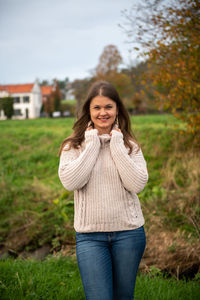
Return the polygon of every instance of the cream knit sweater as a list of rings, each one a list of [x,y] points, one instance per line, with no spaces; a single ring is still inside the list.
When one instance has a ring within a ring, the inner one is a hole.
[[[132,152],[129,156],[128,151],[124,144],[123,133],[112,129],[112,136],[107,134],[99,135],[97,129],[93,129],[85,132],[85,139],[80,148],[67,150],[69,146],[65,145],[60,157],[59,172],[59,177],[64,187],[68,190],[74,190],[75,209],[74,222],[74,227],[77,232],[107,232],[136,229],[144,224],[144,220],[137,194],[142,191],[148,180],[148,174],[144,158],[141,149],[137,153],[137,148],[135,144]]]

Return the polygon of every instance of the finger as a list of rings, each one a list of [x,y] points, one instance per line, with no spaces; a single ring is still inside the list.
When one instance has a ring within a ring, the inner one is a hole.
[[[91,130],[94,128],[91,126],[87,128],[86,131]]]

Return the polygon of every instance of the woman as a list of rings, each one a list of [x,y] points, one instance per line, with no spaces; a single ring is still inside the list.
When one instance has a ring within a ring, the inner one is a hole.
[[[60,151],[59,177],[64,187],[68,190],[74,190],[75,209],[74,226],[76,233],[76,251],[79,268],[87,300],[128,300],[133,298],[137,270],[145,248],[144,220],[137,194],[143,189],[148,179],[148,174],[145,161],[141,150],[132,133],[128,114],[115,88],[109,83],[105,81],[97,81],[90,89],[80,116],[73,126],[74,134],[63,141]]]

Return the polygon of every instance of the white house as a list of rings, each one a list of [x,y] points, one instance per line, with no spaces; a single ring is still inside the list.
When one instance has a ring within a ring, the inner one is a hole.
[[[65,99],[68,100],[75,100],[74,91],[75,90],[71,89],[67,91],[65,95]]]
[[[42,104],[42,92],[39,84],[37,80],[36,79],[35,83],[27,84],[5,85],[0,85],[0,98],[11,96],[14,100],[14,114],[13,119],[24,119],[29,118],[31,119],[40,117],[40,112]],[[4,114],[3,110],[0,110],[0,120],[3,120],[7,118]]]

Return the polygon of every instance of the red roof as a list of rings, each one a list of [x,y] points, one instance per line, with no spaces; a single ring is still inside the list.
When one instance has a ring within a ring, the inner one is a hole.
[[[0,85],[0,91],[6,91],[11,94],[18,93],[30,93],[34,85],[33,83],[29,84],[23,84],[7,85]]]
[[[42,95],[50,95],[53,91],[53,86],[41,86]]]
[[[30,93],[32,91],[34,84],[35,83],[30,83],[32,84],[23,84],[5,85],[0,85],[0,91],[6,91],[10,94],[19,93]],[[53,91],[53,86],[43,86],[39,87],[41,88],[42,95],[50,95]]]

